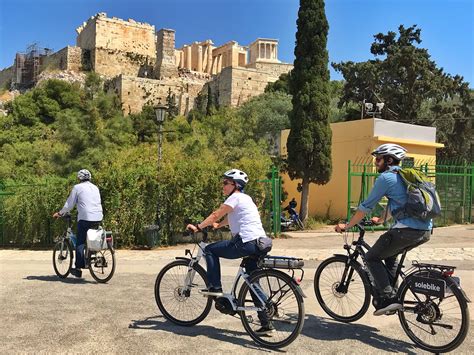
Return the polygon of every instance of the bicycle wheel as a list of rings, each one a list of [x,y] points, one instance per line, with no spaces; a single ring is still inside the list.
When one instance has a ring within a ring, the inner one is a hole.
[[[54,247],[53,254],[53,267],[55,272],[58,277],[62,278],[66,278],[69,274],[71,270],[72,266],[73,258],[73,253],[72,248],[70,242],[66,239],[62,239],[56,243]]]
[[[89,261],[89,270],[92,276],[97,282],[101,283],[105,283],[109,281],[114,274],[116,265],[115,256],[115,252],[113,248],[109,245],[107,249],[102,250],[95,252],[89,252],[87,249],[85,253],[89,253],[88,257]]]
[[[316,271],[314,279],[314,288],[317,300],[325,312],[331,317],[342,322],[353,322],[365,315],[370,304],[371,293],[370,290],[370,282],[366,274],[357,262],[352,262],[347,266],[347,256],[334,256],[323,261],[319,266]]]
[[[275,329],[273,333],[265,335],[257,334],[256,330],[261,327],[261,322],[259,316],[261,317],[262,313],[255,310],[255,302],[253,301],[250,289],[247,283],[243,283],[239,293],[238,302],[239,306],[249,308],[239,312],[243,326],[252,339],[259,344],[269,348],[279,348],[287,346],[297,338],[303,327],[305,312],[303,298],[293,280],[286,274],[280,271],[272,269],[264,269],[255,272],[250,277],[249,282],[259,288],[264,294],[261,298],[265,298],[266,316],[267,320],[272,324]]]
[[[430,352],[437,353],[452,351],[460,345],[464,340],[467,334],[469,327],[469,312],[466,300],[451,277],[443,277],[439,271],[431,270],[424,270],[411,275],[426,277],[444,279],[446,283],[445,297],[441,299],[436,297],[414,292],[409,286],[409,276],[401,285],[399,294],[403,308],[398,313],[400,322],[404,331],[412,341],[422,349]]]
[[[168,264],[161,270],[156,279],[155,286],[155,297],[158,307],[165,318],[174,323],[183,326],[191,326],[197,324],[206,318],[210,311],[212,304],[212,298],[201,295],[198,291],[207,287],[207,279],[205,271],[199,264],[193,265],[194,275],[188,284],[185,284],[187,276],[192,276],[189,272],[189,260],[177,260]]]

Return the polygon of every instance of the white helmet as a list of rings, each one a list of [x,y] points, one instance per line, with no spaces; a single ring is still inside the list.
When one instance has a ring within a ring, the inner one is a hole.
[[[86,181],[91,180],[91,174],[89,170],[85,169],[80,169],[77,174],[77,178],[81,181]]]
[[[244,188],[247,183],[248,183],[249,179],[246,173],[240,170],[236,169],[233,169],[226,171],[223,175],[224,178],[227,178],[232,180],[242,189]]]
[[[388,144],[383,144],[376,148],[371,154],[374,156],[379,155],[386,156],[390,156],[395,159],[400,161],[404,159],[406,155],[407,150],[404,148],[396,144],[390,143],[386,143]]]

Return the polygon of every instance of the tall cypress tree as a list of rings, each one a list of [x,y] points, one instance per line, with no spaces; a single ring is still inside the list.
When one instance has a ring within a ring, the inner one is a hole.
[[[332,169],[331,158],[331,139],[332,135],[329,124],[329,112],[330,104],[328,59],[327,44],[328,24],[325,13],[324,0],[300,0],[300,6],[298,14],[296,40],[294,68],[290,77],[289,87],[292,98],[293,109],[290,113],[291,128],[287,143],[288,155],[288,172],[291,179],[302,179],[302,196],[300,213],[303,220],[307,218],[308,212],[309,183],[325,184],[329,181]]]

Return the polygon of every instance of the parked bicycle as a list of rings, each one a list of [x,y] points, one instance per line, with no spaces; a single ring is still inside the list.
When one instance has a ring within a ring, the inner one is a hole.
[[[303,299],[304,295],[299,285],[304,275],[302,259],[286,257],[258,256],[250,256],[258,258],[259,269],[249,275],[244,271],[245,257],[241,263],[230,292],[220,297],[207,297],[200,294],[199,290],[209,287],[205,270],[199,263],[203,255],[204,249],[207,245],[208,232],[204,230],[202,241],[198,242],[196,236],[191,233],[197,247],[191,252],[188,248],[185,252],[185,257],[178,257],[162,269],[156,278],[155,287],[155,297],[157,305],[165,318],[174,323],[183,326],[190,326],[195,325],[204,320],[210,311],[213,300],[216,309],[222,313],[234,316],[238,314],[246,331],[256,343],[269,348],[279,348],[287,346],[297,338],[303,326],[305,313]],[[259,316],[264,312],[276,330],[271,334],[259,334],[255,331],[260,327]],[[299,279],[295,278],[295,270],[302,271]],[[290,269],[290,275],[277,269]]]
[[[410,339],[422,349],[436,353],[451,351],[458,347],[466,337],[469,326],[469,310],[467,305],[470,301],[460,286],[460,279],[452,275],[456,267],[452,266],[413,262],[411,266],[406,272],[402,271],[404,261],[408,250],[402,253],[396,272],[391,278],[391,287],[397,288],[399,276],[402,280],[398,290],[397,296],[403,307],[398,312],[399,320],[403,329]],[[359,230],[359,238],[354,241],[354,237],[349,241],[347,231],[344,235],[344,245],[347,255],[336,254],[322,262],[316,271],[314,281],[315,294],[320,305],[329,316],[341,322],[353,322],[361,318],[367,312],[371,297],[378,297],[372,278],[366,266],[365,256],[370,247],[364,240],[365,226],[373,224],[369,222],[362,222],[356,226]],[[363,264],[358,261],[359,256],[362,260]]]
[[[106,283],[111,279],[115,271],[115,252],[113,248],[113,239],[112,232],[104,232],[104,239],[103,243],[105,247],[101,250],[96,251],[88,250],[86,242],[85,247],[85,260],[86,266],[95,280],[100,283]],[[53,264],[54,270],[58,277],[62,278],[66,278],[69,274],[72,268],[76,239],[72,229],[72,219],[70,214],[66,214],[62,217],[66,222],[66,231],[60,236],[59,236],[53,250]]]

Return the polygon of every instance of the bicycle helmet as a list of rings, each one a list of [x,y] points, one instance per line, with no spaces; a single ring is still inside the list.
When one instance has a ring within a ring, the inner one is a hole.
[[[89,170],[85,169],[80,169],[77,174],[77,178],[81,181],[87,181],[91,180],[91,174]]]
[[[383,144],[376,148],[371,154],[374,156],[380,155],[383,156],[389,156],[399,161],[403,160],[406,156],[406,154],[407,150],[404,148],[396,144],[390,143],[386,143],[388,144]]]
[[[241,190],[245,187],[249,180],[249,179],[246,173],[240,170],[236,169],[232,169],[227,171],[223,174],[223,177],[231,180],[235,182],[237,187]]]

